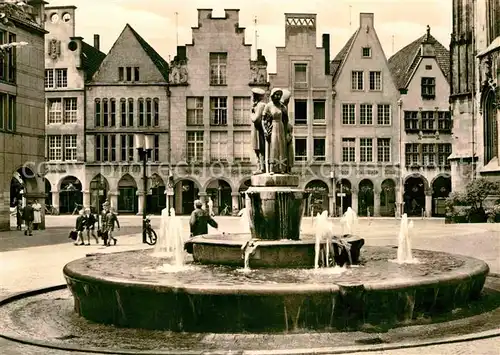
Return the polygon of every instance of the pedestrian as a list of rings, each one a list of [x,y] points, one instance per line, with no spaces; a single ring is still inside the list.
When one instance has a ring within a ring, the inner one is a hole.
[[[96,242],[96,244],[99,244],[99,240],[95,232],[95,226],[96,220],[95,216],[91,212],[90,208],[86,208],[85,211],[86,224],[87,240],[88,245],[90,245],[90,235],[92,235]]]
[[[28,201],[27,205],[23,210],[23,219],[25,222],[26,228],[24,234],[27,235],[32,236],[34,215],[34,210],[32,206],[32,202]]]
[[[34,219],[33,224],[34,230],[38,230],[41,222],[41,211],[42,207],[40,203],[39,203],[37,199],[35,199],[32,208],[33,206],[34,212]]]
[[[16,214],[17,230],[21,231],[22,229],[23,217],[22,219],[23,213],[22,201],[20,200],[18,200],[16,204]]]
[[[75,229],[77,233],[77,239],[74,245],[84,245],[83,232],[85,230],[86,226],[86,217],[83,210],[79,210],[79,215],[76,220],[76,224]],[[87,244],[90,245],[90,243]]]
[[[219,228],[217,223],[208,212],[202,209],[202,202],[199,200],[194,201],[195,209],[192,213],[190,219],[190,227],[191,237],[199,235],[208,234],[208,225],[210,225],[214,228]]]
[[[113,237],[115,225],[115,223],[119,231],[120,227],[119,222],[117,216],[114,211],[114,207],[111,207],[106,215],[105,220],[105,230],[107,234],[107,241],[106,246],[110,246],[111,240],[112,238],[113,240],[114,245],[116,245],[117,241],[117,239]]]

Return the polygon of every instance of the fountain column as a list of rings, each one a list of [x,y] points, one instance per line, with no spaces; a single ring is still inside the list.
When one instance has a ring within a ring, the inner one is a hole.
[[[58,212],[60,208],[60,195],[59,191],[53,191],[51,192],[52,196],[52,205]]]
[[[432,189],[427,189],[425,192],[425,216],[427,217],[431,217],[432,215]]]

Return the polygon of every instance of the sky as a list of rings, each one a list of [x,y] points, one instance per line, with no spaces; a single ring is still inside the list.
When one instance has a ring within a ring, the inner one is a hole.
[[[330,33],[332,60],[359,25],[359,12],[374,12],[375,29],[388,58],[403,47],[425,34],[427,24],[431,29],[431,34],[448,49],[452,24],[452,1],[442,0],[320,0],[285,1],[281,0],[107,0],[48,0],[48,6],[76,5],[76,35],[83,37],[87,43],[93,44],[93,34],[99,34],[101,39],[101,50],[107,53],[127,23],[131,25],[155,50],[167,60],[175,56],[176,46],[191,43],[191,28],[197,26],[197,8],[213,9],[213,16],[222,17],[225,9],[240,9],[240,27],[246,27],[246,43],[255,44],[255,29],[258,33],[257,42],[268,62],[268,72],[275,72],[276,64],[276,46],[283,46],[285,42],[285,13],[317,13],[317,45],[321,47],[321,34]],[[255,57],[255,45],[251,51]],[[258,23],[255,27],[255,17]]]

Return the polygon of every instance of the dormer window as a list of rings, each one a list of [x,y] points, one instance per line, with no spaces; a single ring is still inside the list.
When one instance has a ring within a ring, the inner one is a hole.
[[[119,81],[128,81],[126,82],[138,81],[140,80],[139,69],[139,67],[119,67],[118,70]]]
[[[362,57],[365,58],[371,58],[372,54],[371,56],[371,48],[369,47],[363,47],[362,50]]]

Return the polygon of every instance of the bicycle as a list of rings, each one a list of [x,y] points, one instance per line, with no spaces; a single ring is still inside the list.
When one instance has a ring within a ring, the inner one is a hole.
[[[83,210],[83,205],[81,205],[77,203],[75,203],[75,208],[72,213],[72,215],[79,214],[79,212],[82,208]]]
[[[231,211],[229,206],[226,203],[225,206],[223,210],[221,211],[220,215],[223,216],[231,215]]]
[[[151,226],[151,221],[149,217],[146,217],[146,219],[144,219],[144,232],[146,236],[145,240],[147,245],[155,245],[157,242],[157,235],[153,228]]]
[[[45,214],[48,215],[59,215],[59,213],[55,207],[50,205],[45,205]]]

